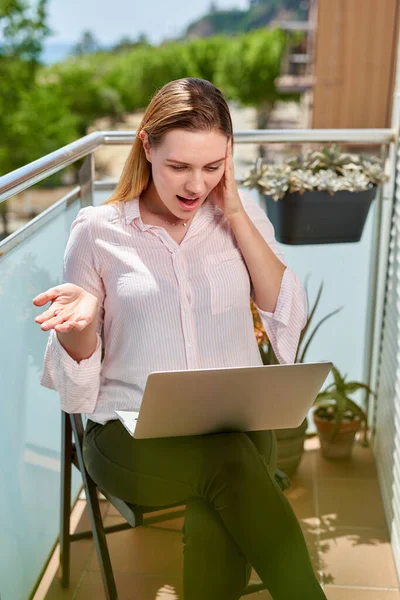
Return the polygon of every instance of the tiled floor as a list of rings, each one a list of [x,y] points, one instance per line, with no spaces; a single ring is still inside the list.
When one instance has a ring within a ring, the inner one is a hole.
[[[400,600],[400,591],[383,511],[372,452],[358,444],[354,449],[352,460],[347,462],[334,462],[324,459],[320,454],[317,437],[306,441],[306,450],[297,475],[293,478],[291,487],[286,493],[302,526],[314,566],[329,600]],[[182,518],[148,527],[109,534],[108,541],[120,600],[166,600],[183,599],[181,580],[182,568],[181,526]],[[57,578],[53,579],[45,600],[102,600],[104,596],[99,568],[92,541],[74,542],[71,565],[71,585],[68,590],[62,589]],[[102,502],[106,524],[116,524],[121,520],[114,508]],[[267,591],[245,597],[260,600],[271,599]],[[88,518],[85,510],[77,530],[88,528]],[[258,581],[254,571],[252,580]]]

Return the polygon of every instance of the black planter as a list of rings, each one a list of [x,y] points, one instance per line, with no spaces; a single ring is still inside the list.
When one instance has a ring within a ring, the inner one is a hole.
[[[359,192],[340,191],[332,195],[325,191],[319,191],[305,192],[302,196],[298,193],[288,194],[276,203],[271,197],[266,196],[266,208],[268,216],[274,226],[276,239],[282,243],[294,245],[307,244],[319,244],[353,242],[358,242],[361,237],[370,206],[375,196],[377,188],[374,186],[365,191]]]

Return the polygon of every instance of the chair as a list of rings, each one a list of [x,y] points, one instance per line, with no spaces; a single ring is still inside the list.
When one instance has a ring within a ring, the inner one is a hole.
[[[81,414],[68,414],[62,411],[62,446],[61,467],[60,556],[60,577],[62,587],[68,587],[70,575],[70,545],[72,541],[93,537],[103,582],[106,600],[118,600],[118,596],[105,534],[173,519],[184,515],[185,510],[172,510],[182,507],[182,503],[165,506],[150,507],[131,504],[114,497],[104,490],[100,490],[88,474],[84,464],[82,450],[84,427]],[[72,464],[81,472],[91,526],[91,530],[72,534],[69,532],[71,507],[70,503],[71,493],[71,478]],[[124,518],[126,522],[116,525],[104,527],[100,510],[98,492],[99,490]],[[277,469],[275,473],[275,478],[282,490],[287,489],[290,485],[290,480],[285,474]],[[247,595],[267,588],[263,583],[248,585],[243,595]],[[166,509],[173,509],[166,514],[156,515],[144,518],[147,514]]]

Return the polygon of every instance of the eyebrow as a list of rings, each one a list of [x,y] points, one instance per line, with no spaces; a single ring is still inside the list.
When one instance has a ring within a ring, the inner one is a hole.
[[[182,165],[189,166],[191,165],[182,161],[178,161],[174,159],[166,159],[167,162],[170,162]],[[205,166],[209,166],[211,165],[222,161],[225,160],[225,156],[221,158],[206,164]]]

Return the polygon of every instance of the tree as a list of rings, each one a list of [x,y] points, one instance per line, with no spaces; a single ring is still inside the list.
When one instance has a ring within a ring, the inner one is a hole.
[[[39,0],[33,5],[26,0],[1,0],[0,9],[0,80],[2,84],[0,88],[0,130],[2,134],[0,140],[0,175],[21,165],[15,155],[15,149],[23,145],[24,141],[18,130],[12,127],[13,117],[19,109],[23,95],[34,89],[35,77],[44,40],[49,33],[49,29],[46,23],[46,0]],[[3,201],[0,205],[1,220],[3,225],[2,238],[8,235],[7,203]]]
[[[129,51],[133,49],[145,46],[149,46],[151,45],[145,33],[141,32],[137,39],[133,40],[127,36],[122,37],[116,45],[112,47],[113,52],[121,53]]]
[[[186,44],[190,58],[195,67],[199,77],[215,83],[216,75],[218,68],[218,64],[220,57],[224,55],[227,50],[227,48],[232,42],[232,40],[226,36],[221,35],[205,38],[199,38],[191,40]]]
[[[145,108],[156,91],[169,81],[189,76],[195,77],[199,76],[195,63],[186,45],[181,43],[170,42],[158,47],[150,47],[144,46],[118,56],[110,62],[104,77],[111,88],[119,92],[125,110],[130,111]]]
[[[275,80],[280,75],[281,62],[285,47],[285,34],[280,30],[261,29],[250,33],[239,36],[227,47],[219,62],[219,69],[216,77],[217,83],[224,91],[229,98],[239,101],[244,106],[255,106],[257,110],[257,129],[266,129],[270,113],[275,103],[281,96],[275,85]]]
[[[32,6],[27,0],[2,0],[0,7],[0,58],[7,57],[13,57],[38,65],[44,39],[50,32],[46,22],[47,15],[46,10],[47,0],[38,0],[36,6]]]
[[[72,57],[65,61],[43,69],[41,79],[45,82],[54,82],[64,90],[64,95],[68,100],[70,108],[76,119],[77,132],[79,136],[86,135],[88,128],[95,119],[103,116],[118,117],[123,111],[123,107],[118,90],[110,86],[106,81],[105,73],[111,58],[105,52],[104,55],[87,55],[80,57]]]
[[[84,31],[80,40],[75,46],[72,51],[72,54],[79,56],[90,54],[100,50],[100,45],[93,33],[88,30]]]

